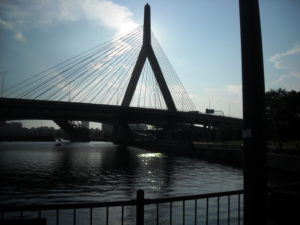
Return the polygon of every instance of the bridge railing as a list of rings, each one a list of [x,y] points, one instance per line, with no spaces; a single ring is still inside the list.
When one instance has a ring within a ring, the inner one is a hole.
[[[196,195],[173,197],[150,199],[144,198],[144,191],[138,190],[136,199],[127,201],[119,201],[95,203],[67,204],[40,205],[13,207],[0,207],[1,215],[1,220],[0,224],[58,224],[118,224],[122,225],[127,224],[135,224],[139,225],[148,224],[208,224],[242,224],[243,200],[243,190],[231,191]]]

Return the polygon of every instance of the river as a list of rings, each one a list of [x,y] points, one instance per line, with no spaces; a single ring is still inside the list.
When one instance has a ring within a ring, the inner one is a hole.
[[[144,189],[146,198],[155,198],[173,196],[188,195],[242,189],[243,185],[243,174],[240,169],[174,154],[166,154],[130,147],[125,148],[104,142],[76,143],[65,143],[61,146],[56,146],[54,142],[1,142],[0,147],[0,172],[1,182],[0,199],[1,205],[19,205],[65,203],[98,202],[135,199],[137,189]]]

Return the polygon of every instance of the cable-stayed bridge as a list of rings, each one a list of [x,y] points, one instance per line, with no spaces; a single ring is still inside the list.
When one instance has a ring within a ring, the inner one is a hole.
[[[150,7],[147,3],[145,7],[144,25],[137,28],[129,34],[121,36],[86,51],[27,79],[6,89],[5,94],[6,98],[0,98],[0,120],[31,119],[44,119],[53,120],[65,130],[72,130],[72,120],[79,120],[91,121],[112,124],[117,132],[116,136],[126,136],[129,132],[128,123],[143,123],[171,127],[167,124],[176,123],[201,124],[207,126],[213,126],[224,123],[240,123],[241,119],[199,113],[181,82],[172,66],[151,30],[150,17]]]

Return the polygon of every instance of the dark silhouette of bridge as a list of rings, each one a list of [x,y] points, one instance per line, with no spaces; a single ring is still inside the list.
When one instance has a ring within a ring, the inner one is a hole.
[[[139,27],[131,33],[103,44],[72,58],[5,90],[9,97],[0,99],[0,120],[33,119],[40,119],[53,120],[75,139],[79,139],[82,134],[77,132],[71,121],[79,120],[105,123],[113,125],[116,142],[123,142],[130,138],[131,134],[128,124],[133,123],[140,123],[154,125],[162,127],[166,130],[171,129],[175,123],[188,124],[200,124],[204,126],[217,126],[221,124],[241,124],[241,119],[205,114],[198,112],[161,48],[151,30],[150,17],[150,5],[145,5],[144,24],[143,28]]]

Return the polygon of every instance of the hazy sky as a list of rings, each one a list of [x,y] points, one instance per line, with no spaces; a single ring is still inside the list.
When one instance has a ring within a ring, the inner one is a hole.
[[[209,107],[223,111],[225,115],[229,115],[229,107],[231,116],[242,117],[240,38],[238,0],[129,0],[125,1],[117,0],[112,1],[98,0],[0,0],[0,72],[8,71],[5,77],[5,85],[11,85],[90,48],[113,38],[120,34],[128,31],[143,23],[143,12],[144,6],[147,2],[151,5],[152,22],[152,29],[176,71],[199,111],[203,111]],[[260,5],[263,41],[265,74],[266,90],[280,88],[300,90],[300,0],[261,0]]]

